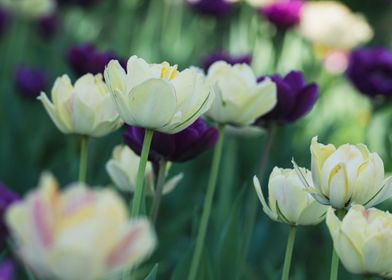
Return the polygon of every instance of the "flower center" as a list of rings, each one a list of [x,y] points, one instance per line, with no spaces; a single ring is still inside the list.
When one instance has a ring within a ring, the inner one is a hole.
[[[165,61],[162,65],[161,71],[160,74],[160,78],[170,80],[174,79],[177,75],[178,74],[177,65],[171,66],[166,62]]]

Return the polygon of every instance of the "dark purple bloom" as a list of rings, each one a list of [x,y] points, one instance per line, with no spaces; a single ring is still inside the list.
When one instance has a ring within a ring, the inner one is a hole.
[[[260,9],[259,11],[266,19],[277,27],[277,28],[285,30],[299,24],[300,20],[301,9],[303,4],[302,0],[282,0],[275,3],[266,6]]]
[[[174,162],[181,162],[193,159],[204,151],[213,147],[217,141],[218,133],[217,129],[207,127],[206,123],[201,119],[198,119],[190,126],[184,130],[176,134],[166,134],[158,132],[155,132],[153,138],[149,156],[149,159],[154,162],[158,162],[161,158]],[[123,136],[125,142],[136,154],[140,155],[144,138],[145,129],[131,126],[128,126]]]
[[[286,123],[293,122],[303,116],[311,110],[317,100],[319,87],[314,83],[306,84],[302,73],[298,71],[290,71],[284,78],[277,74],[268,77],[277,85],[277,103],[273,110],[269,112],[269,113],[258,119],[256,123],[262,125],[266,122],[275,121]],[[258,82],[262,81],[267,77],[259,77]]]
[[[7,260],[0,263],[0,280],[11,280],[15,279],[15,266],[13,262],[9,260]]]
[[[96,49],[92,44],[85,44],[74,46],[69,49],[67,55],[68,61],[75,74],[81,76],[87,73],[90,73],[94,74],[103,73],[106,66],[110,60],[115,59],[119,59],[117,55],[112,51],[101,52]],[[127,64],[123,61],[119,61],[125,68],[124,64]]]
[[[210,66],[214,63],[221,60],[227,62],[227,63],[232,65],[239,64],[246,64],[250,65],[252,61],[252,57],[250,55],[232,56],[228,55],[227,53],[221,52],[217,52],[209,56],[204,59],[202,64],[203,68],[207,71]]]
[[[57,32],[58,28],[58,19],[57,14],[52,14],[43,17],[39,19],[38,24],[39,31],[42,35],[44,37],[49,39]]]
[[[41,69],[35,68],[28,66],[19,66],[15,73],[15,83],[17,88],[22,95],[29,98],[35,98],[39,96],[40,92],[45,90],[47,86],[48,82],[48,78],[46,72]]]
[[[0,248],[2,248],[3,250],[4,243],[6,239],[8,236],[8,231],[4,221],[4,216],[8,207],[19,200],[20,198],[18,195],[12,192],[8,189],[1,183],[0,184],[0,235]]]
[[[187,3],[196,11],[202,14],[212,16],[221,17],[226,15],[232,10],[233,4],[226,0],[187,0]]]
[[[4,33],[9,25],[10,19],[10,15],[8,11],[2,8],[0,8],[0,35]]]
[[[370,97],[374,97],[378,95],[381,95],[389,98],[392,97],[392,53],[390,50],[382,48],[364,48],[355,50],[351,54],[349,60],[349,65],[346,73],[348,78],[355,87],[362,93]]]

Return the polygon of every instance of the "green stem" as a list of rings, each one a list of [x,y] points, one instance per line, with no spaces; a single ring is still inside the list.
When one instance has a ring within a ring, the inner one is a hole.
[[[336,280],[338,279],[339,263],[339,258],[334,248],[334,246],[332,243],[332,256],[331,265],[330,276],[330,280]],[[337,216],[339,219],[343,219],[346,213],[346,210],[344,209],[337,209],[336,214],[337,212]]]
[[[147,163],[150,148],[154,131],[146,128],[145,132],[142,150],[138,169],[136,185],[136,189],[134,195],[132,206],[132,210],[131,215],[133,217],[140,215],[142,202],[144,194],[144,188],[145,170]]]
[[[87,171],[88,151],[88,144],[89,140],[88,136],[82,136],[81,141],[80,159],[79,172],[79,182],[81,182],[85,183],[86,181]]]
[[[190,272],[188,276],[188,280],[195,280],[197,275],[198,270],[201,256],[206,234],[209,219],[215,191],[221,157],[223,148],[224,130],[224,125],[219,125],[219,137],[216,146],[215,146],[212,164],[210,176],[207,188],[207,191],[202,215],[199,228],[194,252],[191,267]]]
[[[287,245],[286,250],[284,262],[282,277],[281,279],[283,280],[287,280],[289,279],[289,275],[291,263],[292,256],[295,239],[296,233],[296,227],[291,225],[288,237]]]
[[[167,162],[166,160],[162,159],[159,163],[159,168],[158,175],[156,183],[156,187],[154,193],[153,203],[152,203],[150,215],[150,219],[153,224],[155,224],[158,214],[163,191],[163,187],[165,183],[165,179]]]
[[[249,203],[249,218],[246,223],[244,231],[245,240],[241,258],[242,266],[238,273],[241,273],[242,268],[245,264],[247,255],[249,248],[254,227],[256,222],[257,206],[259,201],[256,195],[252,194]],[[267,130],[267,138],[262,152],[259,169],[259,175],[260,183],[262,183],[264,176],[273,142],[275,137],[276,131],[276,127],[273,123]],[[234,279],[239,279],[240,275],[238,274]]]

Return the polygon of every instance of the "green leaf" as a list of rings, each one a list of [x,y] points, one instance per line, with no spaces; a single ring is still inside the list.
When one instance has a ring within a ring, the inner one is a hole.
[[[156,280],[158,269],[158,265],[159,267],[158,262],[157,265],[156,263],[150,272],[145,278],[144,280]]]

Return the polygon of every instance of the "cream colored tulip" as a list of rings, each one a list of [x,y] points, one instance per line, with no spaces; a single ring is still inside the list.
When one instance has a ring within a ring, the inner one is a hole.
[[[305,1],[302,9],[301,18],[299,29],[300,33],[307,39],[313,43],[317,48],[340,49],[349,50],[361,44],[368,42],[373,36],[373,32],[370,26],[364,17],[360,15],[352,13],[344,4],[336,1]]]
[[[167,62],[160,64],[149,64],[142,59],[133,55],[128,61],[127,68],[127,72],[122,68],[118,61],[112,60],[108,65],[104,73],[106,81],[110,88],[119,113],[121,117],[127,124],[150,129],[166,133],[173,134],[183,130],[189,126],[209,108],[213,99],[213,95],[206,83],[204,75],[201,71],[195,68],[189,68],[179,72],[176,65],[171,67]]]
[[[328,211],[326,220],[331,235],[333,239],[334,247],[339,257],[347,270],[355,274],[372,275],[377,275],[384,278],[392,278],[392,214],[374,208],[366,209],[362,206],[358,205],[353,205],[345,216],[341,222],[330,207]]]
[[[37,276],[41,279],[56,279],[63,280],[86,279],[107,279],[111,276],[136,266],[151,254],[156,245],[156,237],[150,222],[144,218],[129,220],[127,207],[120,197],[111,189],[100,189],[92,190],[81,183],[72,184],[61,194],[56,180],[50,175],[44,174],[41,179],[38,189],[33,191],[21,202],[11,206],[6,213],[6,221],[11,233],[15,246],[16,252]]]
[[[279,1],[277,0],[245,0],[245,2],[246,2],[251,6],[256,8],[260,8],[274,3]]]
[[[208,83],[213,87],[216,96],[210,109],[207,113],[208,117],[221,124],[231,124],[237,126],[244,126],[252,124],[256,119],[272,110],[276,104],[277,100],[276,85],[270,79],[266,79],[262,82],[258,84],[255,74],[248,64],[237,64],[233,66],[223,61],[220,61],[213,64],[209,69],[207,79]]]
[[[319,223],[324,219],[327,207],[319,203],[309,194],[297,175],[295,169],[283,169],[275,167],[270,176],[268,185],[269,201],[269,206],[267,203],[263,195],[259,181],[255,175],[254,180],[254,186],[263,208],[264,212],[273,220],[291,225],[314,225]],[[311,175],[309,170],[301,169],[305,177],[311,181]]]
[[[0,7],[3,7],[13,12],[22,16],[35,19],[36,18],[40,18],[53,13],[56,8],[56,4],[55,0],[0,0]]]
[[[43,104],[50,117],[60,131],[66,134],[76,134],[95,137],[102,137],[118,129],[123,123],[120,119],[110,95],[109,91],[100,74],[94,76],[90,74],[86,74],[76,81],[75,85],[73,86],[68,76],[64,75],[56,80],[51,95],[52,101],[50,101],[46,94],[42,92],[38,98]]]
[[[109,160],[106,165],[106,169],[112,180],[119,189],[126,192],[134,192],[136,187],[136,181],[138,168],[140,160],[140,157],[133,152],[128,146],[123,145],[119,145],[114,148],[113,153],[112,159]],[[155,178],[152,165],[149,161],[146,166],[145,177],[145,181],[147,185],[147,195],[153,195],[155,191],[154,184]],[[182,173],[175,176],[166,182],[163,187],[163,194],[167,194],[171,192],[183,178],[183,174]],[[169,172],[170,166],[169,164],[166,172]]]
[[[363,205],[369,207],[378,204],[392,196],[392,176],[384,181],[384,167],[383,162],[377,153],[370,153],[366,146],[362,144],[354,145],[346,144],[336,148],[333,144],[324,145],[317,142],[317,137],[313,137],[310,149],[312,157],[311,166],[313,183],[308,181],[298,169],[298,172],[303,182],[318,201],[323,204],[330,205],[337,209],[348,207],[353,203]]]

